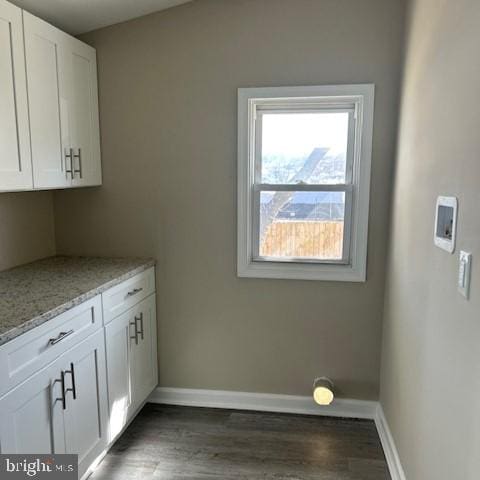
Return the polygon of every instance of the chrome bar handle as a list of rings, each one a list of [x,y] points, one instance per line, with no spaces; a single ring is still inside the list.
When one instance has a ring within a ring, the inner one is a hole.
[[[143,288],[135,288],[131,291],[127,292],[126,297],[129,297],[137,294],[143,290]]]
[[[73,152],[73,148],[65,148],[65,170],[67,178],[68,178],[68,174],[70,174],[72,181],[74,177],[73,162],[73,156],[74,158]],[[67,160],[69,159],[70,161],[70,169],[68,169],[67,164]]]
[[[65,390],[65,394],[68,392],[72,392],[73,398],[75,401],[76,399],[76,387],[75,376],[74,365],[72,361],[70,364],[70,370],[65,371],[65,373],[67,373],[71,375],[72,387]]]
[[[66,338],[67,337],[74,333],[74,331],[73,329],[66,332],[60,332],[58,336],[54,338],[50,338],[48,342],[49,345],[54,345],[60,342]]]
[[[137,316],[133,317],[135,318],[135,323],[136,325],[138,320],[139,321],[141,326],[141,328],[138,333],[141,335],[141,339],[144,340],[144,327],[143,316],[143,312],[141,312],[137,318]]]
[[[129,329],[131,325],[132,326],[133,326],[135,330],[135,334],[134,336],[130,336],[130,339],[134,339],[135,340],[135,344],[138,345],[138,334],[136,318],[134,319],[136,320],[129,322]]]
[[[73,158],[77,158],[78,160],[78,164],[79,168],[77,169],[75,169],[73,164],[72,162],[73,176],[72,178],[74,177],[75,173],[79,173],[80,179],[84,178],[83,177],[82,170],[82,164],[81,149],[79,146],[78,150],[78,154],[73,154]]]

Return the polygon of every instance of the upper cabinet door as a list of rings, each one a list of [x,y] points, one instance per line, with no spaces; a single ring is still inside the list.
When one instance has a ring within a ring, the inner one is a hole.
[[[101,172],[96,55],[95,49],[24,11],[25,46],[29,100],[34,189],[76,187],[98,185],[102,183]]]
[[[71,166],[72,159],[68,156],[70,143],[68,116],[68,100],[64,86],[66,82],[66,72],[62,67],[64,34],[56,28],[24,11],[25,56],[28,88],[33,173],[34,189],[60,188],[70,186],[72,177]]]
[[[72,185],[76,187],[83,186],[100,185],[102,181],[101,170],[98,107],[96,50],[73,37],[67,36],[65,46],[65,69],[68,73],[66,77],[68,83],[65,87],[68,98],[68,109],[73,165],[73,178]]]
[[[22,17],[22,10],[4,0],[0,0],[0,191],[32,190],[32,177],[29,138],[28,111],[25,69]]]

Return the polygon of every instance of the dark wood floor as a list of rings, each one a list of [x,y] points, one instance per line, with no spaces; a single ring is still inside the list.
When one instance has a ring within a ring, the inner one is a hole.
[[[148,404],[116,443],[90,480],[177,480],[182,479],[219,480],[390,480],[383,453],[374,423],[370,421],[294,415],[183,407],[172,407]]]

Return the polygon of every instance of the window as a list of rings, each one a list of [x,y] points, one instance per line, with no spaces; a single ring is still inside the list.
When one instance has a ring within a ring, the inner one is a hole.
[[[366,281],[366,267],[369,193],[373,113],[374,85],[345,85],[339,86],[253,88],[238,89],[238,276],[319,280]]]

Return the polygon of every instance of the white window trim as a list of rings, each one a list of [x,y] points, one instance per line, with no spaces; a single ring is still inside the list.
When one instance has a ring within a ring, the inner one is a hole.
[[[360,84],[358,85],[342,85],[290,87],[242,88],[238,89],[238,184],[237,197],[238,222],[237,233],[237,273],[238,277],[362,282],[366,281],[368,226],[374,102],[374,84]],[[354,181],[351,226],[350,264],[339,264],[296,262],[255,261],[253,257],[253,197],[255,149],[254,115],[257,105],[275,102],[268,99],[294,99],[301,102],[326,104],[353,103],[356,109],[356,124],[353,175]]]

